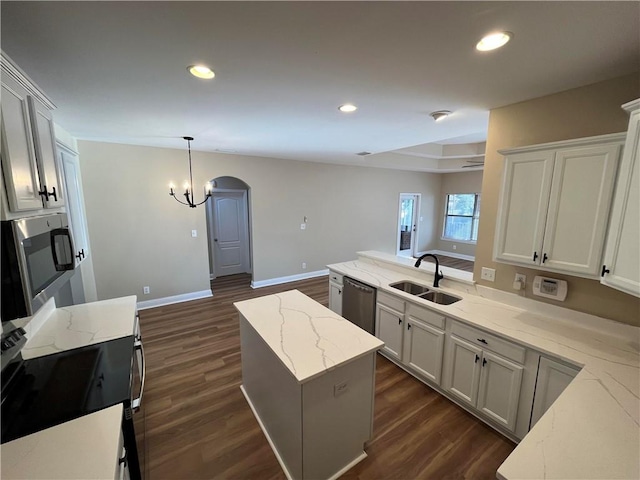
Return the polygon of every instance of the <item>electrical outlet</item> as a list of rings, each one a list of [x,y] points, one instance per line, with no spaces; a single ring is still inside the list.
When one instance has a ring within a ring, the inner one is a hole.
[[[493,282],[495,281],[495,269],[484,267],[482,267],[481,274],[481,278],[488,281]]]
[[[307,229],[306,228],[306,223],[301,223],[300,225],[300,229],[303,230]]]
[[[526,284],[526,275],[517,273],[515,275],[515,282],[521,282],[523,286]]]
[[[307,266],[306,262],[302,262],[302,269],[306,269],[307,267]]]
[[[191,236],[194,238],[198,237],[197,236],[197,230],[192,230],[191,232]]]
[[[457,245],[453,244],[455,245],[452,245],[452,249],[455,250],[457,249]]]
[[[348,390],[348,381],[344,381],[334,385],[334,397],[336,397],[344,393]]]
[[[148,286],[144,286],[143,289],[143,294],[150,294],[150,287]]]

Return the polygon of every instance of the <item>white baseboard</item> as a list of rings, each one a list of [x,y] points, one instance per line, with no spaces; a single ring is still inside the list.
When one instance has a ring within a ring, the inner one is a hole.
[[[137,309],[141,310],[183,302],[206,298],[213,296],[211,290],[203,290],[189,293],[155,299],[151,300],[143,301],[137,303]]]
[[[448,251],[436,250],[428,250],[430,251],[421,252],[420,255],[424,254],[425,253],[430,253],[438,255],[448,256],[449,257],[472,261],[475,261],[475,257],[470,255],[466,255]]]
[[[265,280],[255,281],[251,281],[251,287],[255,289],[258,288],[275,285],[297,281],[302,280],[324,276],[329,274],[329,270],[327,269],[322,270],[293,275],[290,276],[280,277]]]

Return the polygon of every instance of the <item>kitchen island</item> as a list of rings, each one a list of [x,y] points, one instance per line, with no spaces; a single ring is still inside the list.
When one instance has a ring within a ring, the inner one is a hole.
[[[372,436],[373,408],[375,384],[375,352],[384,346],[383,342],[296,290],[234,303],[240,314],[240,328],[243,384],[241,388],[287,477],[293,479],[319,479],[336,478],[367,456],[363,446]]]

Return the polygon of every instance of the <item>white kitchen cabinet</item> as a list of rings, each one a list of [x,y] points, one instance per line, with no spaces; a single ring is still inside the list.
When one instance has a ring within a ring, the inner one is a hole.
[[[608,286],[636,296],[640,298],[640,159],[640,98],[622,106],[627,110],[631,112],[622,161],[619,170],[617,184],[614,196],[601,274],[601,283]]]
[[[497,424],[510,431],[515,432],[520,397],[520,393],[524,368],[522,364],[525,360],[525,349],[503,339],[458,322],[452,322],[445,359],[448,374],[444,388],[455,398],[483,414]]]
[[[1,127],[2,137],[2,162],[3,174],[7,191],[7,198],[10,209],[17,212],[43,208],[42,199],[40,195],[40,184],[33,145],[26,90],[13,79],[5,76],[3,71],[2,86],[2,123]]]
[[[1,58],[2,74],[2,161],[3,173],[10,211],[17,212],[50,208],[64,207],[62,180],[56,155],[55,138],[51,114],[54,106],[38,87],[11,62],[3,53]]]
[[[465,341],[454,336],[451,336],[449,354],[447,359],[450,369],[450,376],[448,384],[448,391],[460,400],[469,405],[475,408],[477,401],[477,395],[480,376],[480,371],[482,350],[479,348]]]
[[[404,313],[398,311],[378,302],[376,306],[376,336],[385,343],[382,350],[391,357],[402,362],[403,334]]]
[[[589,278],[596,278],[600,275],[601,259],[616,171],[624,135],[614,134],[499,151],[506,155],[494,250],[494,260],[524,265],[533,268],[572,274]]]
[[[343,281],[343,276],[332,271],[330,271],[329,278],[329,309],[338,314],[338,315],[342,315],[342,303]]]
[[[538,374],[536,384],[535,393],[530,424],[530,429],[534,426],[540,418],[549,408],[571,382],[579,372],[579,369],[575,368],[545,357],[541,357],[539,363]]]
[[[77,267],[89,254],[87,226],[83,200],[83,195],[78,154],[59,144],[58,149],[59,161],[64,173],[65,188],[67,196],[67,206],[69,217],[70,226],[72,231],[76,262]]]
[[[515,430],[515,425],[522,377],[523,367],[490,352],[482,351],[482,365],[479,384],[477,407],[480,411],[511,431]]]
[[[402,359],[404,363],[425,378],[440,386],[445,334],[443,330],[445,318],[435,313],[408,303],[405,317],[406,329],[404,334]]]

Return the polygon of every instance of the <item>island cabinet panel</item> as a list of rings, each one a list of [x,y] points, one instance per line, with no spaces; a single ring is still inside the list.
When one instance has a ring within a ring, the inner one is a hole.
[[[302,392],[299,384],[282,366],[264,341],[241,314],[240,321],[242,376],[242,389],[264,431],[269,431],[268,438],[273,448],[279,452],[278,459],[282,466],[295,478],[302,478]]]

